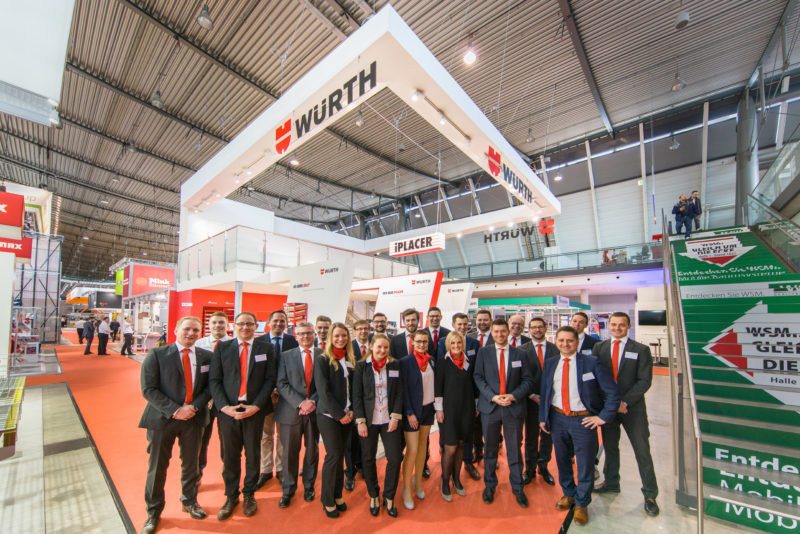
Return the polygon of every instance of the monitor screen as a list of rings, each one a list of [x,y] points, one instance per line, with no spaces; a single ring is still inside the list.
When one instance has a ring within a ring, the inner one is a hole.
[[[648,326],[666,326],[667,323],[666,310],[640,310],[638,313],[638,324]]]

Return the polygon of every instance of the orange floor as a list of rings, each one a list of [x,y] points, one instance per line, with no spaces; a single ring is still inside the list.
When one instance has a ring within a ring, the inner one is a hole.
[[[440,495],[440,470],[438,450],[432,446],[430,466],[434,474],[425,484],[426,497],[412,512],[399,507],[399,517],[393,520],[383,512],[376,518],[369,515],[366,489],[360,475],[356,481],[356,490],[343,496],[350,509],[337,519],[328,519],[323,513],[319,499],[319,478],[317,482],[317,498],[311,503],[303,502],[301,490],[287,510],[277,508],[281,493],[278,481],[273,479],[255,494],[260,509],[254,517],[244,518],[240,505],[229,520],[220,523],[215,516],[224,499],[218,441],[215,430],[206,470],[198,499],[210,516],[204,520],[193,520],[180,510],[179,460],[176,450],[170,467],[166,489],[167,503],[158,532],[251,532],[255,529],[272,531],[301,532],[323,529],[328,532],[385,532],[412,532],[416,527],[429,528],[436,522],[437,534],[453,532],[505,532],[525,526],[526,531],[557,533],[566,513],[556,511],[553,506],[561,494],[558,487],[546,486],[539,477],[525,488],[531,506],[524,510],[516,504],[509,485],[504,452],[500,457],[498,468],[499,484],[494,504],[486,506],[481,499],[483,481],[473,481],[464,473],[461,478],[468,495],[462,498],[454,494],[452,503],[444,502]],[[83,417],[136,529],[140,529],[146,518],[143,490],[147,463],[145,430],[136,427],[146,401],[141,396],[139,381],[140,364],[113,352],[111,356],[83,355],[83,347],[60,346],[56,348],[64,374],[29,377],[27,385],[61,382],[68,382]],[[65,336],[75,343],[73,331]],[[383,468],[384,461],[379,463],[379,479]],[[550,472],[558,473],[553,461]]]

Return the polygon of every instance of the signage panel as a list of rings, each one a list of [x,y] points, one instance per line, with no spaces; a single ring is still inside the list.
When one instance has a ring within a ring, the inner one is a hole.
[[[153,291],[174,288],[175,284],[175,269],[172,267],[164,267],[145,265],[134,265],[125,268],[131,268],[131,273],[128,279],[129,296],[134,296]],[[123,286],[126,280],[123,279]]]
[[[445,234],[438,232],[436,233],[390,242],[389,252],[390,256],[399,257],[437,251],[445,249]]]
[[[32,252],[32,238],[27,237],[23,237],[20,239],[16,239],[4,237],[0,237],[0,252],[9,252],[14,254],[18,263],[30,263]]]
[[[286,302],[299,302],[307,304],[307,319],[313,323],[318,315],[324,315],[336,319],[345,317],[349,300],[350,290],[352,284],[354,268],[351,261],[336,261],[332,262],[321,262],[293,268]]]
[[[15,239],[21,239],[21,228],[23,224],[24,202],[24,196],[4,191],[0,193],[0,237]]]
[[[124,273],[123,269],[119,269],[116,271],[115,288],[115,295],[123,295],[123,289]]]

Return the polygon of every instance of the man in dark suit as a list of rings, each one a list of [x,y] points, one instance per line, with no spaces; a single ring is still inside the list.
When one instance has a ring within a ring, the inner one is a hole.
[[[275,387],[277,370],[274,349],[271,344],[253,338],[257,321],[255,315],[249,312],[241,312],[234,320],[235,339],[218,344],[212,358],[210,378],[210,386],[218,415],[218,432],[220,436],[223,459],[223,477],[226,499],[217,516],[220,520],[229,518],[238,502],[242,449],[245,454],[245,477],[241,488],[244,496],[244,516],[252,516],[258,509],[253,493],[257,490],[260,460],[260,440],[263,429],[265,416],[274,412],[270,396]]]
[[[355,332],[355,337],[352,341],[353,348],[356,360],[360,360],[366,357],[368,350],[369,352],[370,332],[370,326],[368,320],[358,320],[352,325]]]
[[[589,316],[584,312],[580,311],[575,313],[574,313],[570,320],[570,326],[575,329],[578,334],[579,338],[578,352],[585,355],[591,355],[593,346],[600,340],[587,334],[585,330],[589,323]]]
[[[265,417],[264,426],[261,442],[261,473],[258,480],[258,487],[260,488],[273,477],[273,463],[275,468],[275,476],[280,480],[282,471],[282,447],[279,437],[280,432],[279,425],[275,425],[272,412]],[[283,310],[275,310],[270,313],[268,322],[269,332],[255,339],[268,343],[273,346],[277,360],[276,367],[279,363],[282,351],[295,348],[299,345],[292,335],[285,333],[287,322],[287,316]],[[277,404],[279,397],[277,388],[270,394],[273,407]],[[274,438],[277,434],[278,439]]]
[[[588,510],[594,478],[594,461],[598,447],[597,427],[610,422],[616,413],[619,403],[619,394],[610,372],[593,356],[578,353],[578,333],[573,327],[560,327],[556,333],[556,344],[561,357],[545,359],[542,378],[539,417],[541,431],[551,432],[563,495],[556,504],[557,510],[566,510],[575,505],[573,521],[581,526],[588,522]],[[577,486],[574,479],[572,460],[574,454],[577,471]]]
[[[277,386],[281,396],[277,404],[274,418],[281,428],[280,436],[283,452],[282,496],[279,502],[280,509],[288,507],[297,487],[300,447],[304,443],[305,451],[303,460],[302,479],[304,490],[304,501],[309,502],[315,498],[314,486],[318,470],[319,452],[318,448],[319,436],[316,415],[316,405],[318,397],[313,380],[313,362],[317,356],[322,355],[322,350],[314,347],[314,326],[308,322],[301,322],[296,325],[295,333],[299,346],[282,352],[279,364]]]
[[[374,333],[382,333],[386,334],[387,327],[388,323],[387,317],[384,313],[380,312],[376,312],[373,316],[372,321],[372,327],[374,332],[369,334],[369,341],[372,342],[372,337]]]
[[[428,326],[424,329],[429,335],[432,342],[429,343],[428,352],[431,357],[436,361],[440,341],[444,341],[451,330],[441,326],[442,314],[440,309],[434,306],[428,309]]]
[[[526,408],[525,400],[534,385],[524,353],[520,350],[509,346],[507,342],[509,331],[507,322],[502,318],[493,320],[491,332],[495,344],[480,348],[475,365],[474,380],[479,391],[478,408],[481,413],[481,419],[485,441],[484,460],[484,475],[485,489],[483,493],[483,499],[486,504],[492,503],[497,484],[496,467],[500,442],[501,430],[505,439],[507,461],[510,473],[510,482],[518,504],[523,507],[528,507],[528,501],[525,495],[522,474],[521,449],[522,433]]]
[[[694,218],[695,230],[700,230],[701,226],[700,222],[702,211],[702,203],[699,197],[699,192],[695,190],[691,194],[689,201],[692,205],[694,209]]]
[[[148,517],[141,534],[152,534],[157,528],[165,503],[165,490],[166,474],[175,440],[178,440],[181,462],[181,478],[183,511],[189,513],[192,518],[201,519],[206,518],[206,513],[197,502],[197,496],[200,477],[198,459],[203,429],[208,418],[207,405],[211,395],[208,385],[211,352],[193,346],[200,336],[203,324],[197,317],[184,317],[178,320],[175,331],[177,343],[151,349],[142,364],[141,373],[142,395],[148,401],[138,426],[147,429],[149,459],[145,492]]]
[[[508,342],[511,347],[520,348],[526,343],[530,342],[531,338],[527,336],[523,335],[524,327],[524,318],[520,315],[512,315],[508,320],[510,334]]]
[[[413,348],[409,349],[412,345],[413,335],[418,329],[420,317],[419,313],[415,308],[410,308],[402,311],[402,316],[405,330],[392,337],[390,343],[390,352],[393,358],[398,360],[412,352]],[[428,332],[423,330],[428,336],[428,343],[430,347],[432,341]]]
[[[492,317],[491,311],[487,310],[479,310],[476,314],[475,325],[476,323],[476,328],[470,331],[470,336],[473,337],[479,341],[481,348],[493,343],[493,340],[491,335]]]
[[[84,353],[84,355],[92,354],[91,350],[91,346],[94,338],[96,327],[95,318],[92,316],[84,322],[83,331],[83,336],[86,342],[86,347]]]
[[[555,481],[548,469],[548,465],[551,459],[552,440],[549,434],[540,431],[539,424],[539,409],[541,385],[541,373],[546,359],[559,357],[558,350],[554,344],[546,340],[547,324],[542,317],[534,317],[529,324],[529,331],[533,337],[531,341],[523,345],[522,350],[526,353],[534,382],[534,386],[527,400],[527,410],[524,433],[525,443],[524,453],[525,465],[524,481],[526,485],[535,478],[537,469],[545,482],[550,485],[554,485]]]
[[[596,344],[593,349],[594,354],[604,366],[609,369],[617,385],[621,399],[617,415],[601,428],[605,451],[604,482],[594,490],[598,493],[620,493],[619,479],[620,453],[619,448],[620,426],[624,427],[633,449],[642,482],[642,492],[645,498],[644,509],[648,515],[655,516],[660,512],[656,501],[658,489],[649,442],[649,426],[644,395],[650,388],[652,381],[652,357],[649,347],[629,338],[630,318],[625,312],[614,312],[609,319],[609,328],[612,338]]]

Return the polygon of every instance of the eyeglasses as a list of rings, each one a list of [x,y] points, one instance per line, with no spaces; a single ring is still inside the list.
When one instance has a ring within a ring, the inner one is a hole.
[[[311,331],[306,331],[308,332],[296,332],[295,335],[299,337],[300,336],[313,336],[315,332]]]
[[[244,323],[238,322],[240,323],[235,323],[235,326],[237,326],[241,328],[247,328],[256,326],[256,323],[252,322],[248,322]]]
[[[368,327],[359,327],[354,329],[357,331],[368,331],[371,329]]]
[[[425,339],[419,339],[417,340],[413,340],[413,343],[416,344],[426,344],[429,342]]]

